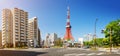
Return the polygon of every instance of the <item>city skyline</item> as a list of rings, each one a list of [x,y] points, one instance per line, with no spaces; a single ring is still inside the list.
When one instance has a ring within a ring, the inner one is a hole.
[[[110,21],[115,20],[119,18],[120,18],[119,13],[120,13],[119,9],[120,10],[119,0],[110,0],[112,1],[106,0],[99,0],[101,1],[97,0],[69,0],[69,2],[71,13],[70,12],[71,16],[71,20],[70,18],[72,27],[71,31],[72,29],[72,34],[76,41],[79,37],[84,37],[84,35],[89,33],[94,34],[94,26],[96,18],[98,18],[98,20],[96,26],[97,26],[96,29],[96,33],[98,37],[103,37],[103,34],[101,34],[101,30],[105,28],[105,27]],[[65,33],[65,29],[67,17],[67,4],[66,0],[33,0],[29,1],[27,0],[23,1],[17,0],[11,0],[11,3],[10,0],[0,0],[0,15],[2,10],[2,9],[7,8],[12,8],[17,7],[22,9],[26,11],[28,11],[29,16],[28,17],[30,18],[36,16],[38,17],[39,27],[41,31],[42,39],[45,39],[45,35],[48,33],[54,33],[54,32],[58,34],[58,36],[63,37],[64,37]],[[0,17],[0,22],[1,20],[1,15]],[[0,28],[1,29],[3,27],[0,27]],[[1,25],[1,22],[0,24]]]

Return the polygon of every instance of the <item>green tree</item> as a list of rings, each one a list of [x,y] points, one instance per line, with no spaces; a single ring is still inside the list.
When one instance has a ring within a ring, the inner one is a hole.
[[[108,45],[109,43],[109,39],[107,38],[103,38],[102,43],[103,41],[103,45]]]
[[[89,41],[84,41],[83,44],[84,42],[84,46],[88,46],[89,45]]]
[[[97,47],[98,46],[102,46],[103,44],[103,40],[102,42],[103,38],[96,38]]]
[[[63,43],[63,42],[59,37],[56,41],[55,39],[54,45],[55,43],[55,46],[59,46],[62,47]]]
[[[110,32],[112,36],[112,44],[116,45],[117,47],[120,43],[120,20],[114,20],[116,21],[111,21],[106,27],[103,33],[105,34],[105,37],[110,39]],[[109,41],[110,41],[110,40],[109,39]]]

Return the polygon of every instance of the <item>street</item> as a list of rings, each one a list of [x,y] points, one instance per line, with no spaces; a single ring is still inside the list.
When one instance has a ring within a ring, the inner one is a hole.
[[[1,49],[0,52],[0,56],[99,56],[97,55],[102,56],[108,56],[106,55],[113,56],[120,56],[120,54],[118,54],[114,53],[110,54],[103,51],[93,51],[88,49],[76,48],[32,48],[34,49],[30,48],[32,49]]]

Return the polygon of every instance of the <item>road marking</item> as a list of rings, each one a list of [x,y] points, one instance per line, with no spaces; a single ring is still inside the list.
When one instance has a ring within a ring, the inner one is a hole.
[[[89,55],[95,55],[97,53],[89,53],[91,54],[86,54]]]
[[[78,54],[75,56],[87,55],[86,53],[81,53],[83,54]]]
[[[66,54],[63,56],[76,56],[78,54],[74,53],[72,54]]]
[[[99,53],[96,55],[101,55],[105,53]]]
[[[73,53],[71,54],[66,54],[63,56],[84,56],[85,55],[89,56],[96,55],[103,55],[105,53],[88,53],[90,54],[84,53],[79,54]]]

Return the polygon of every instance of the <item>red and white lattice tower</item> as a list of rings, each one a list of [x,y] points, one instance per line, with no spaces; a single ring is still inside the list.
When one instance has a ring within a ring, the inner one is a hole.
[[[64,37],[64,40],[67,41],[74,41],[74,39],[72,35],[71,31],[70,18],[70,7],[68,5],[67,10],[67,20],[66,29],[66,33]]]

